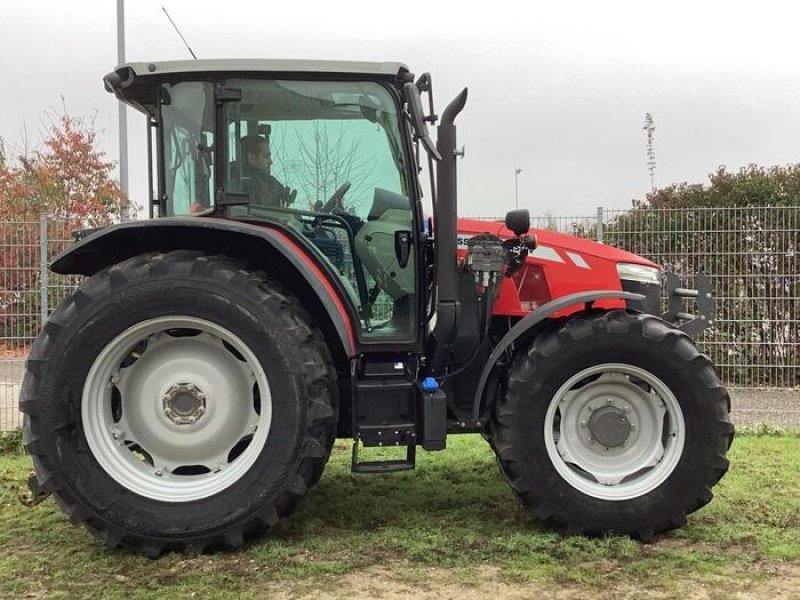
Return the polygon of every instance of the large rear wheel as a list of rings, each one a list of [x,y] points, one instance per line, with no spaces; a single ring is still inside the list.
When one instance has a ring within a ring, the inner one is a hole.
[[[591,534],[618,532],[648,540],[663,531],[684,525],[687,515],[710,501],[712,488],[728,469],[726,453],[734,435],[728,416],[729,400],[710,361],[698,351],[689,337],[661,320],[648,315],[616,311],[580,314],[535,338],[528,350],[515,359],[506,391],[496,407],[491,439],[501,467],[518,496],[539,517],[572,532]]]
[[[171,549],[201,551],[210,547],[238,547],[247,538],[277,523],[320,477],[335,437],[337,390],[330,354],[302,308],[280,285],[228,258],[180,251],[136,257],[96,274],[53,313],[33,347],[23,387],[24,441],[33,458],[37,478],[73,521],[82,522],[109,546],[121,545],[152,556]]]

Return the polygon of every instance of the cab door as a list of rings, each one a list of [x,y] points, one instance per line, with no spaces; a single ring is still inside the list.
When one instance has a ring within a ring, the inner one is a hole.
[[[264,182],[261,187],[279,191],[274,196],[251,198],[249,207],[237,208],[237,213],[277,220],[309,240],[313,250],[338,280],[358,319],[358,335],[362,342],[412,343],[418,338],[417,259],[414,243],[414,211],[413,194],[397,98],[386,85],[373,81],[308,81],[244,78],[227,80],[224,87],[242,92],[240,100],[225,103],[224,113],[227,148],[225,191],[248,194],[254,179]],[[258,157],[253,154],[254,139],[260,149]]]

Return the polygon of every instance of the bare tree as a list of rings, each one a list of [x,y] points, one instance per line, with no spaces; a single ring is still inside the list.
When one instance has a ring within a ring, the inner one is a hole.
[[[327,126],[316,121],[313,126],[313,137],[296,132],[303,168],[293,173],[295,181],[311,208],[318,202],[325,202],[337,188],[346,182],[350,182],[354,190],[358,190],[370,177],[375,167],[375,158],[360,152],[360,140],[351,134],[348,123],[341,123],[336,126]]]

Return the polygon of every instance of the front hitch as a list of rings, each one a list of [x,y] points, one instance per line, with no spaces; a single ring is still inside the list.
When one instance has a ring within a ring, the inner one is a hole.
[[[683,287],[680,279],[674,272],[668,271],[664,273],[666,277],[668,308],[667,312],[662,315],[662,319],[675,325],[689,335],[694,335],[714,325],[715,310],[710,278],[702,271],[697,274],[696,290]],[[684,303],[685,299],[696,299],[696,314],[684,310]]]

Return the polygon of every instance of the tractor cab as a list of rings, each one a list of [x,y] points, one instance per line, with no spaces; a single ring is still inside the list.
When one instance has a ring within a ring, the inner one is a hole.
[[[329,274],[353,316],[359,343],[416,343],[421,299],[416,293],[421,225],[417,171],[409,137],[410,124],[403,109],[402,85],[414,77],[401,64],[309,63],[298,61],[202,61],[123,65],[105,79],[107,87],[148,115],[148,133],[156,152],[157,177],[152,177],[151,204],[159,217],[221,217],[280,229],[297,238],[319,267]]]

